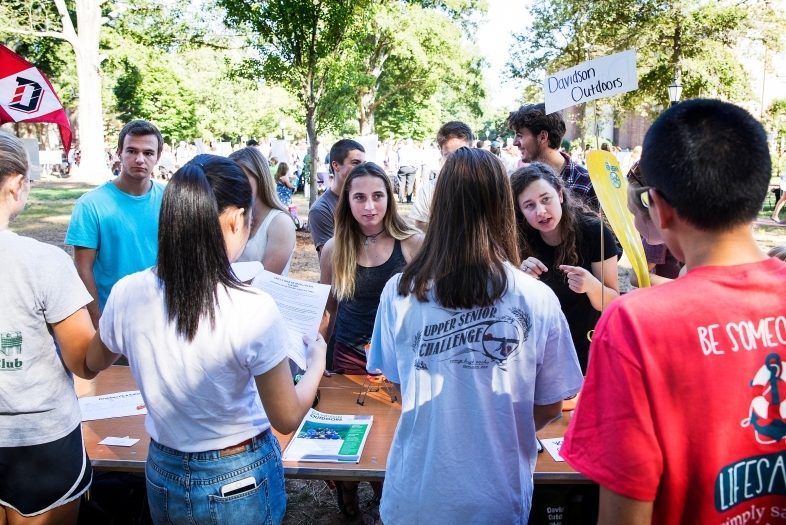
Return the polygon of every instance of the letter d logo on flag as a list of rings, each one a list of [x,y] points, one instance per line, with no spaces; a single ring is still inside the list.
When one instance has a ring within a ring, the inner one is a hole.
[[[49,81],[40,70],[4,46],[0,45],[0,124],[11,122],[41,122],[57,124],[60,130],[61,139],[66,152],[70,150],[72,136],[70,124],[63,108]]]
[[[19,76],[16,78],[17,86],[9,108],[26,113],[36,113],[40,109],[43,89],[41,85],[34,81]],[[26,104],[22,100],[26,98],[26,94],[28,100]]]

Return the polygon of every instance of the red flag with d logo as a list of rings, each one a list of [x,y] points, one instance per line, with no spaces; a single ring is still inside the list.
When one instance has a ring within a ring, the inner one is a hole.
[[[33,122],[54,123],[58,125],[64,148],[67,154],[71,146],[72,134],[70,124],[62,105],[51,84],[41,71],[18,55],[0,44],[0,124],[11,122]]]

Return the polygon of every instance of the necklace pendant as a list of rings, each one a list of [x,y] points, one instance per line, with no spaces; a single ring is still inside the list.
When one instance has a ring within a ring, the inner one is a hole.
[[[376,243],[377,242],[376,237],[372,237],[371,241],[372,243]]]

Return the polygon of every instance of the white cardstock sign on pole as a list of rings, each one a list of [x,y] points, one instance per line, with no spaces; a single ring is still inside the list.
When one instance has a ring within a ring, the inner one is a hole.
[[[546,113],[549,114],[582,103],[619,94],[638,89],[638,81],[636,67],[636,51],[632,49],[626,51],[591,60],[555,74],[546,76],[544,83]]]

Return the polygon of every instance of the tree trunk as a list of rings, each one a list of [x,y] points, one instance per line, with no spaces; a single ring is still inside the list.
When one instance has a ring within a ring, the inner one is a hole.
[[[370,135],[375,133],[375,118],[374,114],[376,107],[375,101],[376,97],[376,90],[373,86],[362,91],[358,95],[359,117],[359,128],[361,136]]]
[[[681,21],[678,13],[675,17],[675,28],[673,37],[672,60],[674,71],[674,80],[677,84],[681,84],[681,69],[680,65],[681,53]]]
[[[309,200],[309,209],[314,203],[318,196],[317,168],[321,159],[318,159],[318,143],[315,118],[316,108],[310,106],[306,108],[306,124],[307,136],[309,143],[309,151],[311,167],[311,188]]]
[[[76,0],[78,36],[78,46],[74,46],[79,88],[78,130],[81,159],[79,170],[81,179],[94,179],[107,177],[109,172],[104,149],[104,137],[99,50],[99,42],[101,22],[101,4],[99,0]],[[64,21],[64,26],[70,25],[70,21]],[[64,27],[65,33],[69,31]]]

